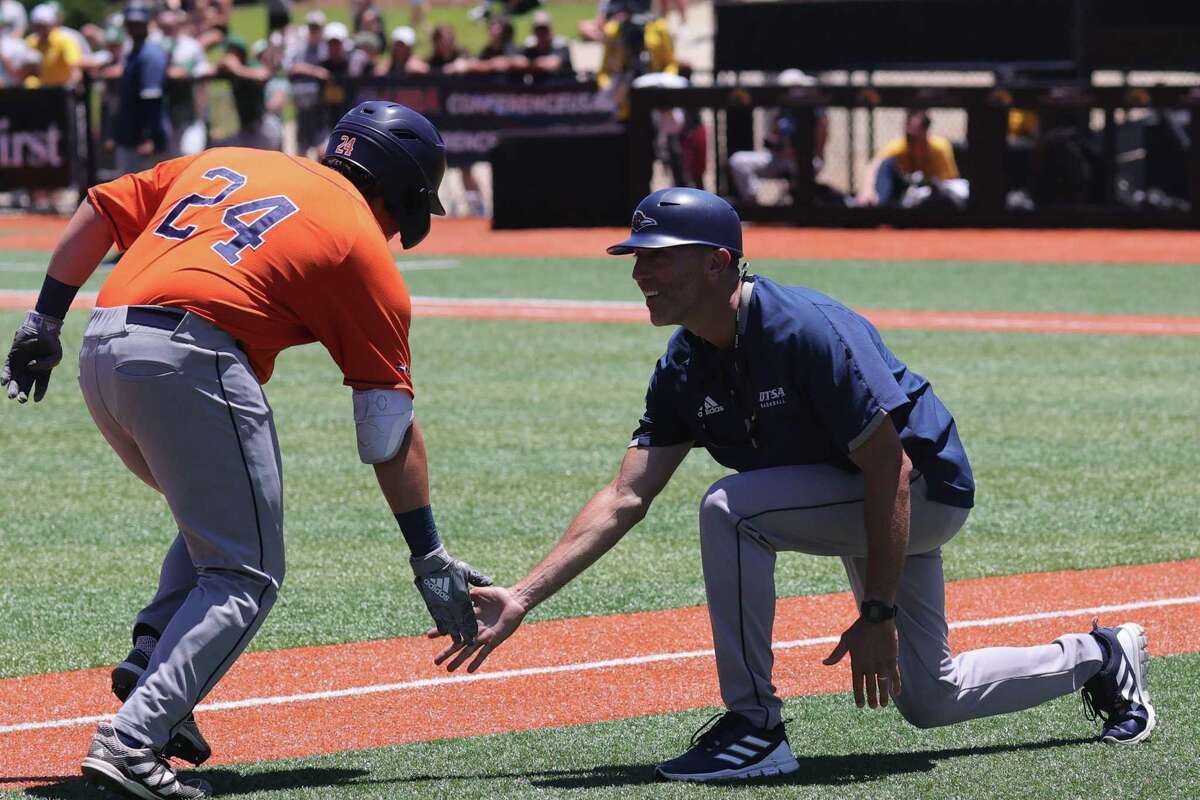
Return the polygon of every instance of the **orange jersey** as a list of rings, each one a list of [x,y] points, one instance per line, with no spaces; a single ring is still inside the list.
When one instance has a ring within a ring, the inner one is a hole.
[[[159,305],[185,309],[216,325],[240,343],[261,382],[269,380],[277,353],[290,346],[319,341],[327,348],[351,387],[412,390],[409,369],[410,297],[379,226],[362,195],[341,175],[312,161],[275,152],[238,148],[216,148],[200,154],[166,161],[149,170],[93,187],[87,198],[107,222],[123,255],[101,289],[98,306]]]

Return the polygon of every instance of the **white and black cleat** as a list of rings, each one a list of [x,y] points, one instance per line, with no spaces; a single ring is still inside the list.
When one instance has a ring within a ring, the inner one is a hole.
[[[655,770],[655,780],[691,781],[695,782],[724,781],[783,775],[796,771],[800,766],[792,752],[782,723],[770,730],[755,727],[745,717],[733,712],[727,712],[710,728],[703,728],[692,736],[691,748],[677,758],[658,764]]]

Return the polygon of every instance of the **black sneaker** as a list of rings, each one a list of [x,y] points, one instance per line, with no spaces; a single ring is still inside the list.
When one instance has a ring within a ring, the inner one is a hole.
[[[205,781],[192,777],[182,780],[166,759],[147,748],[129,748],[120,742],[110,723],[100,723],[81,766],[82,773],[89,781],[116,792],[119,796],[144,800],[198,800],[212,796],[211,786]]]
[[[1106,657],[1101,670],[1082,687],[1082,698],[1086,715],[1092,720],[1100,719],[1104,725],[1100,740],[1112,744],[1137,744],[1149,738],[1156,725],[1156,711],[1151,703],[1147,679],[1148,655],[1146,635],[1143,628],[1135,623],[1126,623],[1116,627],[1100,627],[1094,619],[1092,634],[1097,640]]]
[[[693,781],[704,782],[780,775],[796,771],[800,765],[790,749],[783,723],[770,730],[755,727],[744,717],[732,711],[722,715],[714,716],[692,736],[690,749],[679,757],[659,764],[654,771],[657,780]],[[708,727],[716,719],[716,724]]]
[[[158,640],[150,636],[139,636],[135,645],[123,661],[112,670],[111,677],[112,691],[117,698],[124,702],[137,684],[148,665],[150,657]],[[201,733],[193,715],[189,715],[178,727],[175,733],[162,751],[161,756],[169,758],[178,758],[197,766],[203,764],[212,754],[211,748]]]

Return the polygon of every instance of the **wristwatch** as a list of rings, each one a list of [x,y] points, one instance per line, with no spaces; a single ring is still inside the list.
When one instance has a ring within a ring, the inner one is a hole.
[[[861,618],[868,623],[879,623],[894,619],[897,612],[896,606],[890,606],[879,600],[866,600],[861,603],[860,608]]]

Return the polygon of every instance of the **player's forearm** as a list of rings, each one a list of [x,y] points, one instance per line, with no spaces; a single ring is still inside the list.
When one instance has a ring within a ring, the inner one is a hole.
[[[517,599],[527,612],[555,593],[581,573],[615,545],[624,535],[645,516],[646,505],[637,497],[610,484],[594,496],[576,516],[560,540],[541,562],[530,571],[528,575],[511,588]]]
[[[867,536],[867,561],[863,595],[869,599],[877,599],[893,606],[905,560],[909,535],[910,513],[909,477],[911,468],[909,460],[902,454],[894,468],[884,468],[865,474],[864,520]]]
[[[396,456],[385,462],[374,465],[376,476],[381,490],[393,514],[407,512],[430,504],[426,447],[419,427],[414,419]]]
[[[47,272],[49,276],[63,283],[78,287],[88,280],[113,244],[112,234],[102,217],[86,199],[72,217],[51,256]]]

